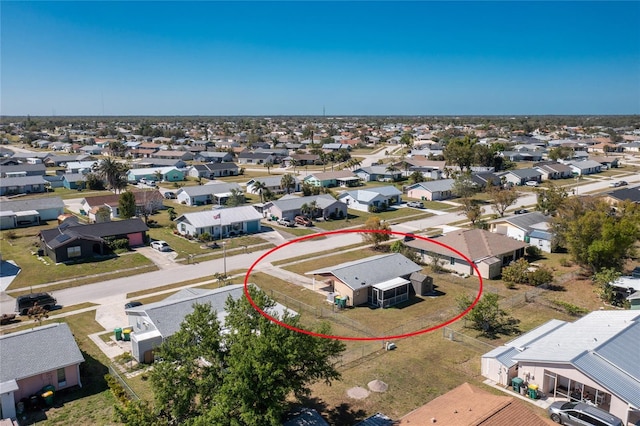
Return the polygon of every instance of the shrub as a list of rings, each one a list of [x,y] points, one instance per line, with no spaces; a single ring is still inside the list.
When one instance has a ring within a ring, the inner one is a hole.
[[[555,305],[556,305],[563,308],[569,315],[574,316],[580,316],[584,315],[590,311],[586,309],[572,304],[567,302],[556,300],[552,300],[551,302]]]
[[[10,230],[5,232],[5,237],[10,240],[14,240],[18,238],[16,232],[12,230]]]
[[[122,250],[129,250],[129,240],[126,238],[121,238],[119,239],[106,239],[107,245],[109,249],[113,251]]]
[[[545,268],[539,268],[534,271],[530,271],[527,275],[528,284],[532,286],[538,286],[548,284],[553,281],[553,274],[549,269]]]
[[[538,247],[534,246],[530,246],[526,247],[526,255],[531,258],[536,259],[540,258],[542,253],[540,249]]]
[[[568,267],[572,266],[572,262],[567,258],[561,258],[559,262],[559,264],[563,267]]]
[[[105,374],[104,378],[108,385],[108,386],[116,399],[123,404],[129,403],[129,397],[127,393],[121,384],[110,374]]]
[[[522,284],[528,282],[528,273],[529,263],[523,258],[521,258],[502,269],[502,279],[506,282],[517,284]]]

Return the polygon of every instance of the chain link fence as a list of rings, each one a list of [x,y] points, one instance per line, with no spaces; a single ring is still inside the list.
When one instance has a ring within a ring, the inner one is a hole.
[[[139,400],[140,398],[138,396],[128,384],[120,374],[117,369],[113,364],[109,364],[108,368],[109,374],[115,378],[122,386],[129,396],[130,399],[135,400]]]

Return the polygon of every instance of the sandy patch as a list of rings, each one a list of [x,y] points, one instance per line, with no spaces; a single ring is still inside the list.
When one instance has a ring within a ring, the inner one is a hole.
[[[366,398],[369,394],[369,390],[368,392],[365,388],[359,387],[353,387],[348,390],[347,393],[348,396],[354,399],[358,399],[358,400]]]
[[[371,391],[376,392],[386,392],[388,388],[388,386],[386,383],[376,379],[368,383],[368,387]]]

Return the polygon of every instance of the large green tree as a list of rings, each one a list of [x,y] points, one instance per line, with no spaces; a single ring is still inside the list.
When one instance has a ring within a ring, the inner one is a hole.
[[[445,147],[443,153],[445,160],[448,165],[457,165],[461,171],[467,170],[470,173],[472,163],[474,165],[475,151],[474,147],[477,140],[468,136],[461,138],[455,138],[450,140]]]
[[[635,254],[635,245],[640,237],[640,206],[629,202],[620,203],[615,210],[603,200],[590,197],[573,197],[566,200],[558,210],[556,216],[552,218],[551,224],[559,245],[565,247],[576,262],[594,273],[598,272],[605,268],[612,268],[616,270],[621,270],[626,260]]]
[[[495,338],[500,334],[512,334],[517,331],[517,321],[506,313],[499,305],[499,296],[494,293],[485,293],[475,306],[468,314],[466,318],[471,321],[471,328],[478,330],[484,337]],[[467,309],[471,304],[473,299],[469,296],[465,295],[461,295],[456,300],[458,308],[461,312]]]
[[[156,351],[158,359],[151,373],[151,382],[154,394],[155,409],[144,404],[129,404],[126,408],[118,407],[120,420],[127,424],[136,425],[149,421],[157,425],[280,425],[290,403],[310,394],[309,385],[320,380],[328,383],[341,377],[335,366],[336,357],[344,350],[344,344],[337,340],[320,338],[296,332],[273,323],[258,313],[244,297],[237,300],[228,299],[226,305],[225,331],[209,305],[194,305],[194,311],[186,317],[179,331],[165,341]],[[263,310],[272,312],[275,303],[257,288],[250,287],[249,291],[254,302]],[[299,317],[286,314],[280,320],[295,327],[300,327]],[[324,325],[315,331],[329,333],[329,326]],[[153,409],[156,417],[148,415]]]
[[[289,195],[293,188],[295,188],[296,181],[294,175],[289,173],[287,173],[282,176],[280,183],[281,188],[284,189]]]
[[[492,187],[490,191],[492,209],[502,217],[503,217],[505,212],[507,208],[516,203],[518,199],[518,194],[515,190],[511,188],[505,189],[498,187]]]
[[[129,169],[127,165],[119,162],[109,156],[108,158],[103,159],[95,165],[94,172],[106,181],[108,189],[118,192],[126,187],[127,183],[126,175]]]
[[[552,183],[550,183],[547,189],[541,189],[537,190],[537,200],[536,209],[546,215],[555,215],[556,211],[560,208],[568,197],[568,193],[563,187],[557,186]]]
[[[125,219],[131,218],[136,215],[136,202],[135,195],[130,191],[126,191],[120,195],[119,200],[119,216]]]

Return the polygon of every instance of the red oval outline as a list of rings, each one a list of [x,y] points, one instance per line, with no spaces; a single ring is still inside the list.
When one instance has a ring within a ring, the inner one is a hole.
[[[249,268],[245,276],[244,285],[244,293],[253,308],[264,317],[276,324],[296,332],[322,338],[349,341],[373,341],[397,339],[401,339],[427,333],[444,327],[466,316],[475,306],[479,301],[482,295],[483,289],[483,280],[479,270],[475,264],[466,256],[457,250],[436,240],[418,235],[410,234],[413,238],[424,240],[441,246],[455,253],[460,256],[472,266],[476,273],[479,281],[479,291],[472,303],[466,310],[452,318],[438,325],[413,332],[397,335],[392,335],[377,337],[354,337],[323,334],[291,326],[271,316],[258,307],[249,294],[248,289],[248,282],[252,271],[265,257],[282,248],[295,243],[319,237],[324,236],[348,233],[381,233],[393,235],[408,235],[405,233],[396,231],[376,230],[348,229],[330,231],[303,236],[292,240],[271,249],[258,258]]]

